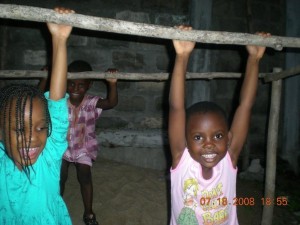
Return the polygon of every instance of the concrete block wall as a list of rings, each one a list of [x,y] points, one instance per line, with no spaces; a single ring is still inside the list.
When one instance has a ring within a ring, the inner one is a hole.
[[[132,81],[119,80],[118,84],[119,96],[119,104],[112,110],[104,111],[97,123],[97,136],[100,146],[99,156],[144,167],[158,169],[166,169],[170,163],[166,130],[168,103],[168,82]],[[79,59],[87,60],[92,66],[94,71],[103,71],[112,67],[124,72],[148,73],[153,72],[171,72],[174,55],[171,40],[166,40],[92,31],[74,28],[69,41],[68,52],[68,62]],[[159,0],[149,1],[135,0],[131,1],[107,0],[98,1],[92,0],[84,3],[79,1],[44,1],[30,0],[21,2],[26,5],[49,8],[59,5],[75,9],[77,13],[94,16],[170,26],[189,22],[188,8],[189,0],[177,0],[165,1]],[[51,60],[49,54],[51,49],[49,35],[45,24],[19,21],[0,21],[0,30],[7,29],[6,35],[0,31],[0,39],[5,40],[6,45],[0,44],[1,52],[5,52],[5,58],[1,58],[2,69],[18,69],[39,70]],[[212,21],[213,27],[209,30],[237,32],[247,32],[246,9],[246,0],[239,1],[225,0],[213,0]],[[265,30],[278,35],[284,35],[284,0],[269,1],[259,0],[253,0],[252,9],[253,26],[255,30]],[[223,46],[209,45],[212,55],[212,71],[237,72],[242,72],[245,64],[246,52],[244,46]],[[268,116],[269,86],[261,82],[258,93],[259,99],[255,106],[250,134],[252,147],[260,152],[264,151],[266,131],[266,124]],[[240,81],[227,79],[210,81],[212,99],[229,111],[235,106],[239,89]],[[269,51],[262,64],[261,72],[269,72],[274,66],[279,67],[283,64],[284,53]],[[106,87],[104,81],[94,81],[90,93],[106,97]],[[11,81],[1,79],[1,86]],[[12,0],[9,4],[20,4],[20,1]],[[30,80],[25,82],[37,83],[37,80]],[[259,13],[262,8],[266,10]]]
[[[223,31],[246,33],[254,33],[258,31],[264,31],[269,32],[273,35],[281,36],[285,36],[285,0],[264,1],[256,0],[251,1],[250,9],[251,15],[249,18],[247,15],[249,10],[247,5],[247,1],[222,1],[216,0],[213,4],[213,25],[212,30]],[[258,89],[257,98],[254,106],[248,138],[248,143],[252,156],[263,158],[265,153],[267,132],[267,127],[269,110],[270,84],[260,81]],[[213,60],[212,71],[244,72],[247,57],[247,53],[244,46],[234,46],[233,48],[228,46],[220,46],[220,48],[215,48],[212,54]],[[213,81],[212,89],[214,90],[214,100],[223,106],[227,112],[232,112],[238,101],[238,96],[240,88],[241,80],[226,80],[221,79]],[[272,49],[267,49],[260,66],[260,72],[272,72],[274,67],[284,68],[285,62],[285,51],[276,51]]]

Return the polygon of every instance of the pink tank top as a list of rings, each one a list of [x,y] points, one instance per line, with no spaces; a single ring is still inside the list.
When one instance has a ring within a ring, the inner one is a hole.
[[[232,205],[236,196],[236,183],[237,169],[233,168],[231,159],[228,151],[225,156],[213,169],[213,174],[210,179],[206,180],[202,177],[202,169],[200,164],[191,157],[187,149],[185,149],[178,165],[174,170],[170,169],[171,175],[171,216],[170,225],[229,225],[238,225],[236,206]]]

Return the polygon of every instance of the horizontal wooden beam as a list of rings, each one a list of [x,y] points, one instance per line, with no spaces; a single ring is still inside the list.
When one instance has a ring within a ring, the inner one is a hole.
[[[275,81],[278,80],[292,76],[300,74],[300,66],[296,66],[296,67],[291,68],[284,71],[276,72],[275,72],[271,74],[269,74],[264,77],[264,81],[267,82]]]
[[[273,36],[269,38],[264,38],[254,34],[211,31],[196,30],[186,31],[182,31],[171,27],[125,21],[107,18],[96,17],[79,14],[57,14],[54,10],[50,9],[27,6],[8,4],[0,4],[0,18],[40,22],[51,22],[61,24],[67,24],[79,28],[100,31],[116,33],[149,37],[167,39],[173,39],[195,41],[195,42],[215,44],[240,45],[257,45],[269,47],[278,50],[282,50],[283,47],[300,48],[300,38]]]
[[[150,81],[161,81],[168,80],[170,75],[169,73],[120,73],[122,72],[112,73],[90,71],[88,72],[72,73],[68,73],[68,79],[101,79],[116,78],[121,80]],[[48,72],[44,71],[16,70],[0,70],[0,79],[34,79],[45,78],[48,76]],[[209,79],[222,78],[226,79],[235,78],[239,78],[243,75],[242,73],[220,72],[213,72],[195,73],[191,73],[187,72],[186,79]],[[262,73],[258,75],[262,78],[270,74],[266,73]]]
[[[72,73],[68,73],[68,79],[103,79],[114,78],[122,80],[128,80],[161,81],[168,80],[170,75],[169,73],[125,73],[121,72],[113,73],[102,72],[88,71],[89,72]],[[36,79],[45,78],[48,76],[48,72],[44,71],[22,70],[0,70],[0,79]],[[224,72],[211,72],[193,73],[187,72],[186,79],[231,79],[239,78],[243,75],[242,73]],[[269,82],[278,80],[286,78],[292,76],[300,74],[300,66],[295,67],[285,71],[269,73],[260,73],[258,78],[263,78],[264,82]]]

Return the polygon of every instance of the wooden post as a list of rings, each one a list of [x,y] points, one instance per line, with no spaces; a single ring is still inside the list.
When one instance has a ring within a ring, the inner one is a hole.
[[[263,205],[262,225],[272,225],[273,210],[274,206],[273,201],[276,202],[275,196],[275,189],[276,167],[276,159],[277,147],[278,131],[279,119],[281,96],[282,80],[272,81],[271,99],[271,103],[269,117],[268,133],[267,146],[267,153],[265,183],[265,192],[263,200],[264,206]],[[280,68],[274,68],[274,72],[279,72]],[[269,203],[270,198],[270,204],[266,204],[267,200]]]

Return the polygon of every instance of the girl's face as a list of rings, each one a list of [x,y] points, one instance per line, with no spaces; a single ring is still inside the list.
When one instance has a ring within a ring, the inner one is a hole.
[[[227,147],[229,142],[227,125],[223,118],[218,113],[200,113],[191,115],[189,121],[187,121],[187,144],[191,157],[195,160],[201,164],[203,169],[210,169],[217,165],[224,157],[227,151]]]
[[[76,105],[80,104],[84,97],[90,86],[90,81],[85,79],[76,79],[72,80],[68,80],[67,85],[67,93],[69,94],[71,103]]]
[[[21,169],[21,165],[29,166],[35,163],[45,146],[48,132],[48,127],[47,127],[45,107],[41,99],[37,98],[33,98],[32,103],[32,114],[31,129],[30,126],[30,102],[28,99],[25,107],[24,116],[24,124],[16,123],[16,110],[14,106],[10,114],[11,118],[11,127],[9,127],[9,123],[10,122],[6,121],[5,135],[6,141],[6,148],[8,155],[12,158],[19,169]],[[20,135],[23,131],[25,135]],[[11,145],[9,142],[9,137],[11,141]],[[13,99],[13,106],[15,102]]]

